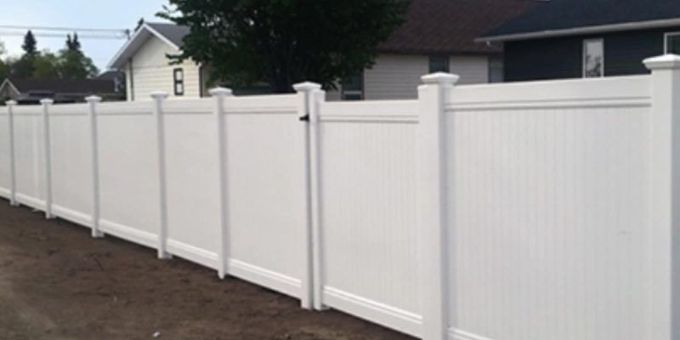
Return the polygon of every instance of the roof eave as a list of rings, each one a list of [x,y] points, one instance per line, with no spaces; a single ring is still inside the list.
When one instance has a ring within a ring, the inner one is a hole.
[[[680,18],[673,19],[653,20],[636,22],[632,22],[616,24],[591,26],[580,27],[565,29],[530,32],[503,35],[487,36],[475,39],[476,42],[500,42],[535,39],[556,37],[602,33],[635,30],[659,28],[674,26],[680,26]]]
[[[146,39],[150,36],[155,36],[170,46],[179,51],[181,48],[154,29],[147,23],[144,23],[135,33],[123,46],[112,59],[107,66],[108,69],[121,70],[128,61],[131,56],[140,48],[143,43],[139,40]]]

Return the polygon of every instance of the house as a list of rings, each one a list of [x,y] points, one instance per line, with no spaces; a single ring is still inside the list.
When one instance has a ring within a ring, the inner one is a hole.
[[[360,72],[355,76],[340,82],[338,89],[328,93],[329,99],[357,100],[362,99],[403,99],[414,98],[418,95],[416,89],[422,75],[438,71],[448,71],[461,75],[461,83],[468,84],[503,81],[502,48],[490,44],[475,42],[476,37],[519,15],[535,4],[535,0],[413,0],[409,9],[406,22],[386,41],[378,47],[379,54],[373,66]],[[206,95],[206,68],[190,60],[177,65],[171,65],[168,55],[175,55],[180,53],[185,35],[189,32],[188,28],[171,24],[145,23],[123,47],[113,59],[109,67],[126,72],[128,100],[148,99],[151,92],[161,90],[177,97],[197,97]]]
[[[114,91],[117,93],[121,93],[126,94],[126,89],[125,87],[126,83],[125,76],[125,72],[119,71],[111,70],[102,73],[94,79],[113,81],[114,85]]]
[[[532,9],[484,35],[479,41],[490,43],[502,43],[504,48],[505,81],[519,81],[549,79],[632,75],[649,73],[640,60],[667,53],[680,54],[680,0],[552,0],[539,3]]]
[[[35,104],[39,104],[40,100],[47,98],[53,99],[57,103],[67,103],[84,102],[86,97],[90,95],[99,95],[105,100],[124,100],[125,94],[116,90],[114,81],[103,79],[81,79],[77,80],[63,79],[8,79],[4,80],[0,86],[0,99],[5,100],[14,100],[23,105]]]
[[[184,37],[190,32],[188,27],[164,23],[144,23],[126,43],[120,50],[109,64],[109,69],[125,72],[127,97],[128,101],[144,100],[149,99],[152,92],[157,91],[164,91],[175,97],[202,97],[207,93],[203,67],[197,63],[187,60],[180,64],[173,64],[167,56],[180,54]]]

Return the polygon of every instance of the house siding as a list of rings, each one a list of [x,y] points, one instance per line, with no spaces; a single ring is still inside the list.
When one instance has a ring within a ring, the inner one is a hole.
[[[423,55],[382,54],[378,56],[374,65],[364,71],[364,98],[368,100],[414,99],[418,97],[417,87],[422,84],[421,77],[429,73],[429,56]],[[489,58],[485,56],[462,56],[456,55],[450,57],[450,71],[461,76],[459,84],[472,84],[487,83],[489,78]],[[341,89],[328,91],[327,100],[341,100]]]
[[[175,49],[156,37],[151,37],[138,51],[132,60],[132,63],[127,65],[125,69],[127,78],[128,100],[144,100],[149,99],[152,92],[157,91],[166,91],[172,98],[174,95],[174,87],[173,70],[181,67],[184,71],[184,97],[199,97],[201,93],[199,70],[199,66],[191,61],[186,61],[179,65],[170,65],[170,61],[166,56],[179,53]],[[134,84],[129,84],[131,80]]]
[[[505,81],[520,81],[571,78],[582,78],[582,59],[583,43],[585,39],[604,38],[605,76],[616,76],[642,74],[649,73],[641,62],[646,58],[660,55],[664,53],[664,36],[666,32],[680,31],[680,27],[672,28],[619,32],[596,35],[587,35],[545,39],[540,39],[510,42],[505,42]]]

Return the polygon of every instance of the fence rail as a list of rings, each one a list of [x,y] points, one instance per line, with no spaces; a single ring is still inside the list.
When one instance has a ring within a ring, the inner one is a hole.
[[[104,104],[99,97],[89,97],[86,104],[54,105],[46,99],[41,106],[26,107],[10,102],[0,116],[0,194],[14,205],[23,204],[92,229],[92,237],[116,236],[157,250],[159,259],[177,256],[214,269],[221,278],[229,274],[299,299],[303,308],[319,310],[332,307],[417,337],[432,340],[521,340],[626,339],[680,340],[680,252],[677,205],[680,194],[680,147],[680,57],[664,56],[646,61],[653,74],[647,76],[456,87],[457,76],[444,74],[425,75],[418,100],[341,103],[325,102],[325,94],[316,83],[297,84],[295,95],[234,97],[228,89],[214,89],[208,99],[171,100],[163,93],[154,93],[150,101]]]

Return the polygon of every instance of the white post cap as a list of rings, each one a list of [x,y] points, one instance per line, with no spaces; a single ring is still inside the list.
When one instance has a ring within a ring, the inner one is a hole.
[[[437,84],[442,85],[448,84],[453,85],[461,78],[457,75],[443,72],[436,72],[438,73],[429,74],[421,77],[421,79],[425,84],[429,85],[433,85]]]
[[[680,69],[680,56],[673,54],[667,54],[661,56],[649,58],[644,60],[643,62],[648,69],[651,70],[679,69]]]
[[[298,92],[310,92],[318,90],[319,90],[323,87],[320,84],[311,82],[304,82],[293,85],[294,90]]]
[[[54,103],[54,100],[52,99],[47,98],[40,100],[40,103],[43,105],[50,105]]]
[[[167,92],[163,91],[155,91],[150,94],[151,98],[158,100],[165,99],[170,95]]]
[[[10,101],[6,101],[5,104],[8,106],[13,106],[18,104],[17,101],[13,100],[8,100]]]
[[[102,101],[102,97],[94,95],[92,95],[85,98],[85,100],[89,103],[97,103]]]
[[[231,89],[222,87],[216,87],[218,88],[211,89],[209,92],[210,95],[214,97],[223,96],[231,96],[233,95],[233,91]]]

